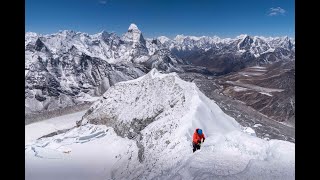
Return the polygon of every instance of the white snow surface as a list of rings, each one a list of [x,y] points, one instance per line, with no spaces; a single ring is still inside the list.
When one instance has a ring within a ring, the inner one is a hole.
[[[247,88],[236,86],[235,87],[234,85],[233,90],[237,92],[245,91],[249,90]]]
[[[59,130],[67,129],[71,128],[75,126],[76,121],[80,120],[83,115],[85,114],[86,110],[84,111],[80,111],[78,112],[52,118],[42,121],[26,125],[25,128],[25,144],[28,144],[43,136],[56,131]]]
[[[47,138],[43,138],[35,142],[34,144],[25,146],[25,180],[56,180],[60,179],[69,180],[104,180],[109,178],[114,166],[117,162],[127,160],[122,158],[127,158],[130,151],[136,152],[135,142],[120,137],[115,134],[112,129],[102,125],[98,126],[88,124],[88,125],[73,129],[66,133]],[[133,152],[132,156],[137,156]]]
[[[82,119],[82,126],[73,129],[68,132],[51,137],[38,140],[26,145],[25,149],[26,159],[26,179],[130,179],[273,179],[295,179],[295,145],[291,142],[276,140],[266,140],[258,138],[253,134],[253,129],[240,126],[234,119],[224,113],[215,102],[206,97],[193,83],[183,81],[175,73],[161,74],[154,69],[147,74],[137,79],[119,83],[107,90],[101,99],[93,104],[86,115]],[[202,128],[206,138],[199,151],[192,153],[192,136],[195,128]],[[89,124],[93,122],[100,125]]]
[[[131,23],[128,29],[129,30],[138,30],[138,29],[137,25],[132,23],[132,25]]]
[[[255,136],[256,136],[255,132],[252,128],[248,127],[243,127],[243,132],[244,132],[250,135]]]
[[[170,39],[168,37],[164,36],[160,36],[157,38],[162,44],[168,41],[170,41]]]
[[[252,127],[256,127],[263,126],[261,124],[256,124]]]
[[[269,93],[265,92],[258,92],[261,94],[266,95],[272,97],[273,95]]]

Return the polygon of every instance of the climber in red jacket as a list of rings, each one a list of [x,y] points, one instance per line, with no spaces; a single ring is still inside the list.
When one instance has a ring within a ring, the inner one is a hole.
[[[193,136],[193,152],[194,152],[198,149],[200,149],[201,143],[201,141],[204,142],[205,138],[204,134],[201,129],[197,128],[194,133]]]

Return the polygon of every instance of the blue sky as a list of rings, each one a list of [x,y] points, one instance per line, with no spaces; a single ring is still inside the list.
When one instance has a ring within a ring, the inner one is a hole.
[[[26,30],[42,34],[49,34],[58,32],[60,30],[72,30],[84,32],[91,34],[97,33],[103,30],[121,35],[126,32],[131,22],[135,23],[142,32],[144,36],[150,38],[162,35],[172,38],[179,34],[200,36],[205,35],[210,36],[217,35],[221,37],[234,37],[241,34],[272,36],[283,36],[287,35],[291,37],[295,36],[295,23],[294,0],[26,0],[26,17],[25,15]]]

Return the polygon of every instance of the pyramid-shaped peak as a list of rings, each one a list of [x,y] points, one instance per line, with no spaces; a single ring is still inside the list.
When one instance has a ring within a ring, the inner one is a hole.
[[[136,24],[132,23],[131,23],[128,29],[128,31],[133,30],[139,30]]]

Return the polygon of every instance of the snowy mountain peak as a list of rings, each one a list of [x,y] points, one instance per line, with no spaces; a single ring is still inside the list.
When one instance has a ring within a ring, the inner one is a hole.
[[[249,36],[245,34],[246,35],[241,35],[237,37],[240,37],[240,42],[238,43],[238,47],[239,51],[241,49],[246,49],[246,50],[250,48],[252,43],[253,43],[253,39]]]
[[[111,35],[112,37],[113,33],[108,33],[107,31],[103,30],[102,32],[97,34],[98,38],[99,36],[104,40],[108,40],[110,37]]]
[[[188,36],[188,38],[193,39],[191,40],[197,41],[205,37],[205,36],[198,37],[196,36]]]
[[[104,30],[103,30],[99,33],[97,34],[103,34],[101,35],[106,34],[110,34],[108,31]]]
[[[162,44],[168,41],[170,41],[170,39],[168,37],[164,36],[160,36],[157,38]]]
[[[248,37],[248,35],[246,34],[240,34],[240,35],[235,38],[238,39],[244,39]]]
[[[288,36],[284,36],[283,39],[287,41],[289,40],[289,37]]]
[[[130,25],[127,32],[123,35],[122,39],[127,42],[131,42],[135,44],[140,43],[138,44],[143,44],[145,47],[145,39],[143,37],[141,32],[135,24],[130,24]]]
[[[131,24],[130,25],[128,29],[128,31],[136,30],[140,31],[137,26],[137,25],[133,23]]]
[[[33,32],[26,32],[25,35],[25,46],[29,45],[28,44],[33,42],[34,43],[39,35]]]
[[[65,36],[70,35],[74,35],[77,33],[75,31],[71,30],[60,30],[59,33]]]
[[[188,36],[182,35],[178,35],[173,39],[178,42],[183,42],[185,39],[190,40],[198,41],[207,37],[208,36],[200,36],[202,37],[194,36]]]
[[[177,35],[174,39],[174,41],[179,42],[177,43],[182,43],[185,37],[184,35]]]
[[[31,32],[26,32],[25,35],[27,37],[32,37],[37,36],[37,33]]]

